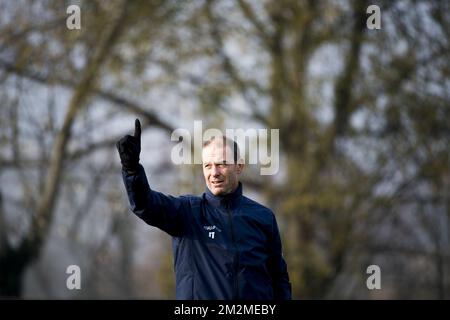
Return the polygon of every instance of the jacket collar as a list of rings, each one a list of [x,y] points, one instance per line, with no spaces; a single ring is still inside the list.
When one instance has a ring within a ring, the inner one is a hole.
[[[219,207],[229,208],[232,209],[236,208],[239,204],[242,197],[242,184],[243,183],[239,182],[238,187],[231,193],[221,196],[217,196],[212,193],[207,186],[206,189],[205,196],[208,203],[214,207],[218,208]]]

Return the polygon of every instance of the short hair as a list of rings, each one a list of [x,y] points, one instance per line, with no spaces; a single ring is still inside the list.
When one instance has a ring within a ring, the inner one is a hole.
[[[223,136],[219,136],[219,138],[222,137],[222,141],[224,145],[228,146],[229,148],[233,150],[233,155],[235,165],[238,161],[239,157],[240,150],[239,152],[239,147],[236,141],[227,137],[222,135]],[[216,138],[216,136],[212,136],[211,138],[203,142],[203,149],[211,144]]]

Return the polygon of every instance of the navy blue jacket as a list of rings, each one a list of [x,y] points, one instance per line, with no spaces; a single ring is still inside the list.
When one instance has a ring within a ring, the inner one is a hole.
[[[173,197],[151,190],[142,165],[135,175],[122,172],[132,211],[148,224],[159,228],[172,236],[176,282],[176,299],[227,299],[273,300],[291,299],[291,289],[286,264],[282,254],[282,247],[276,219],[271,210],[242,195],[242,184],[231,194],[224,196],[215,196],[208,189],[201,197],[193,196]]]

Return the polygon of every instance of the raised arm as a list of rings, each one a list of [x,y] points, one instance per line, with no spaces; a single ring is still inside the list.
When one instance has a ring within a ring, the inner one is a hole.
[[[181,197],[173,197],[151,190],[144,169],[139,163],[139,159],[141,148],[141,128],[139,120],[135,120],[135,131],[133,136],[127,135],[118,141],[116,145],[119,153],[122,165],[122,175],[132,211],[139,217],[150,225],[157,227],[173,236],[180,236],[184,234],[187,222],[189,206],[189,201]]]

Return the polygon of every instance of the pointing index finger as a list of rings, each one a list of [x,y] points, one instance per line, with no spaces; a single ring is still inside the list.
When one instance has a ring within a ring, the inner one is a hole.
[[[141,125],[139,119],[136,119],[135,122],[135,126],[134,137],[138,138],[139,140],[141,136]]]

